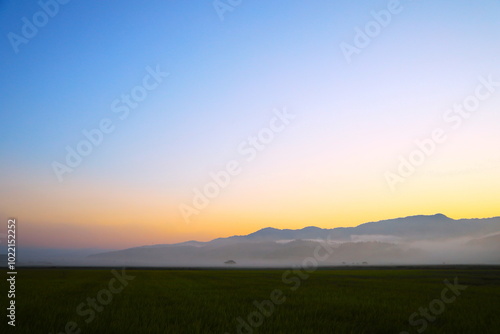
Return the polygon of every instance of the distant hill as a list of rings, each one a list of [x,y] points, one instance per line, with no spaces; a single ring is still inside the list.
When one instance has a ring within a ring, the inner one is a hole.
[[[319,265],[364,264],[440,264],[444,262],[460,264],[500,264],[500,222],[500,217],[484,219],[466,219],[454,220],[441,214],[426,216],[415,216],[365,223],[356,227],[325,229],[312,226],[297,230],[285,229],[265,228],[247,235],[218,238],[208,242],[191,241],[177,244],[169,244],[139,247],[91,255],[87,259],[89,263],[107,265],[164,266],[222,266],[231,257],[240,266],[286,266],[300,264],[306,258],[314,255],[320,245],[325,249],[330,249],[331,253]]]

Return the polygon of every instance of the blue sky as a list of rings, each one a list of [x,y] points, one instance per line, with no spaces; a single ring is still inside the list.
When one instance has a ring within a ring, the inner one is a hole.
[[[248,167],[229,192],[233,198],[259,197],[249,185],[254,184],[287,204],[282,210],[297,209],[300,198],[288,199],[289,194],[299,190],[312,201],[300,211],[319,210],[317,225],[351,225],[373,217],[385,218],[388,207],[400,207],[393,214],[403,213],[417,200],[421,211],[434,210],[434,206],[422,199],[428,182],[418,177],[394,203],[383,178],[383,172],[397,164],[397,156],[411,150],[413,140],[425,136],[442,122],[442,112],[474,91],[479,76],[495,75],[500,79],[498,1],[401,1],[402,10],[348,65],[339,46],[342,42],[352,43],[357,28],[372,20],[371,12],[387,9],[388,1],[292,1],[244,2],[220,20],[211,1],[197,2],[175,1],[116,1],[96,2],[70,1],[15,54],[7,36],[11,32],[20,34],[23,16],[30,19],[41,7],[34,1],[0,1],[1,131],[0,151],[2,186],[24,185],[12,197],[8,205],[0,207],[2,215],[26,215],[34,226],[50,220],[72,225],[72,215],[38,215],[36,195],[29,195],[31,188],[45,189],[52,211],[58,211],[59,197],[49,194],[61,192],[66,197],[87,192],[106,192],[111,188],[147,194],[174,212],[179,202],[190,198],[192,189],[206,182],[208,175],[234,157],[237,144],[266,125],[274,108],[289,107],[298,117],[254,164]],[[471,160],[479,165],[498,166],[498,97],[491,97],[481,108],[481,114],[468,122],[427,166],[448,171]],[[75,146],[82,138],[81,130],[96,128],[103,117],[112,119],[116,128],[60,185],[50,163],[64,160],[66,145]],[[141,83],[148,67],[158,66],[170,75],[122,122],[110,108],[111,102]],[[179,216],[169,211],[160,217],[177,237],[224,234],[228,230],[213,221],[224,220],[215,214],[204,225],[178,228]],[[335,210],[344,208],[344,201],[365,203],[372,196],[386,199],[364,215],[344,213],[337,215]],[[242,232],[270,222],[260,222],[261,216],[276,214],[263,211],[253,223],[243,223],[238,227]],[[258,201],[241,211],[241,216],[261,209]],[[292,223],[284,219],[276,224],[306,224],[308,213]],[[220,210],[233,210],[235,204],[229,200]],[[456,205],[446,201],[443,205],[453,211]],[[330,205],[333,209],[327,213],[318,208]],[[481,216],[471,209],[462,215]],[[438,183],[434,192],[447,186]],[[359,199],[359,193],[370,194]],[[25,197],[31,200],[21,206]]]

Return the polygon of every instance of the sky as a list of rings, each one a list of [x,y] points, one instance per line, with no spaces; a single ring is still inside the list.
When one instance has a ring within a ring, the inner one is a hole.
[[[459,1],[242,1],[164,1],[8,1],[0,1],[0,218],[5,232],[8,217],[17,218],[18,246],[56,248],[118,248],[216,238],[249,233],[265,227],[285,228],[354,226],[366,222],[412,215],[442,213],[452,218],[481,218],[499,216],[500,180],[500,42],[500,2],[491,0]]]

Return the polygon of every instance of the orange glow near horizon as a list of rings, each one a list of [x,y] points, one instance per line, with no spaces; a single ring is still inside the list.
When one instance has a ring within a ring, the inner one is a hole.
[[[188,223],[182,219],[176,198],[160,192],[121,189],[111,184],[75,184],[52,187],[43,183],[37,188],[29,188],[18,184],[2,204],[1,211],[14,213],[19,222],[19,243],[25,246],[52,248],[97,248],[116,249],[155,244],[176,243],[190,240],[207,241],[220,237],[249,234],[265,227],[284,229],[298,229],[308,226],[316,226],[322,228],[349,227],[367,222],[413,215],[442,213],[454,219],[467,218],[486,218],[500,215],[495,199],[500,198],[499,187],[486,178],[480,176],[457,185],[452,178],[433,183],[421,182],[410,191],[405,189],[396,195],[386,191],[384,196],[374,196],[374,192],[363,191],[363,187],[350,188],[337,182],[339,193],[326,189],[314,188],[315,183],[290,186],[269,184],[266,192],[260,192],[258,185],[241,182],[211,201],[210,205]],[[484,187],[488,181],[489,195],[485,195]],[[245,189],[244,195],[236,196],[241,187]],[[100,192],[103,188],[116,190]],[[48,191],[52,196],[44,196]],[[471,198],[478,199],[471,203]]]

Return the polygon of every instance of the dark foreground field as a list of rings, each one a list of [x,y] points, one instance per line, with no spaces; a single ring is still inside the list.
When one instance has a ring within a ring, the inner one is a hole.
[[[310,274],[284,270],[128,270],[124,273],[118,267],[114,273],[109,269],[90,270],[76,269],[24,269],[18,271],[16,286],[16,333],[23,333],[287,333],[420,333],[500,333],[500,270],[496,268],[453,268],[361,270],[318,270]],[[2,291],[7,291],[6,281],[2,280]],[[2,326],[7,327],[5,316]]]

